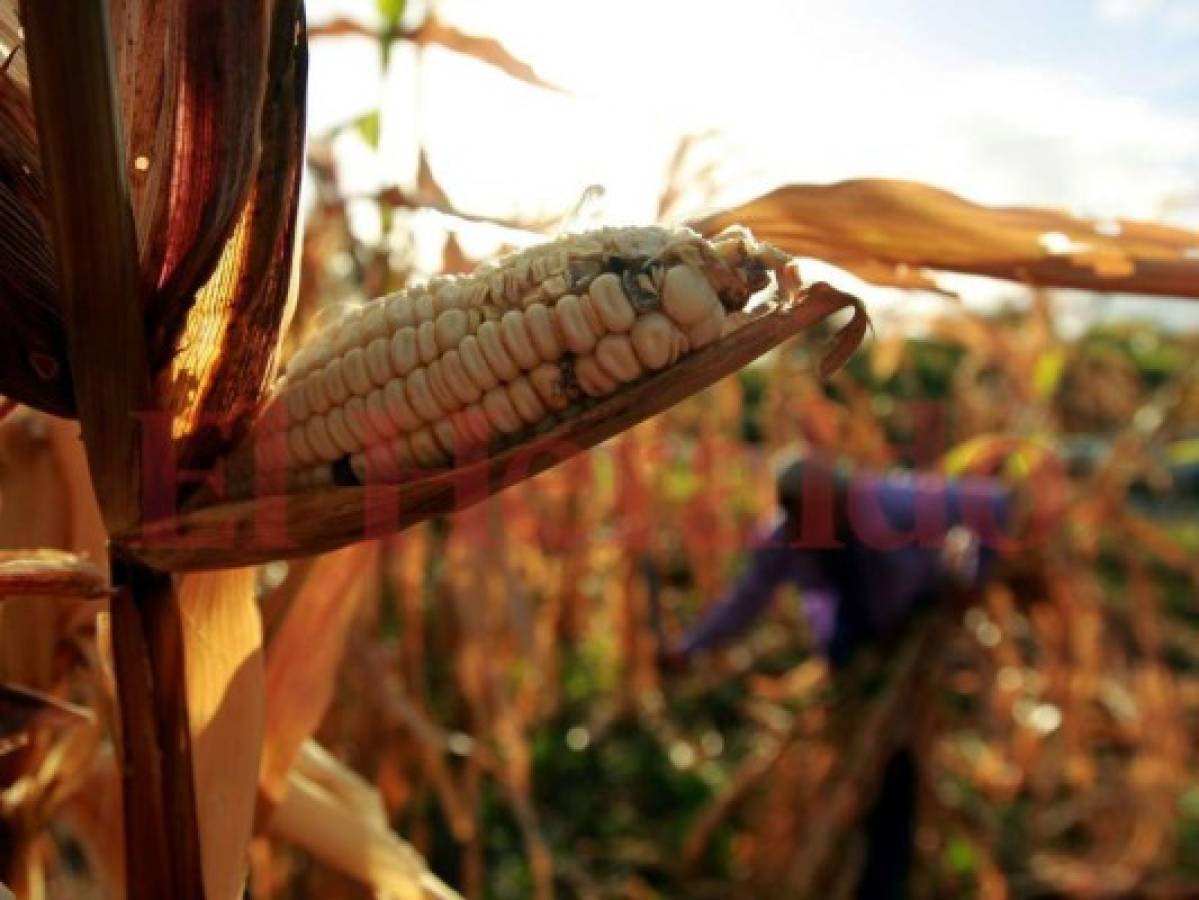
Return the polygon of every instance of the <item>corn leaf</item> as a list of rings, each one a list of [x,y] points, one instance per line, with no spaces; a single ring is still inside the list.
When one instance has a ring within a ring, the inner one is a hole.
[[[306,45],[303,32],[302,4],[297,0],[279,0],[271,21],[269,72],[258,135],[262,150],[247,201],[214,271],[198,293],[179,334],[173,334],[174,325],[162,321],[154,346],[169,348],[171,356],[159,388],[165,406],[176,417],[173,431],[180,441],[179,455],[182,468],[205,468],[236,439],[265,391],[288,314],[293,284],[293,254],[303,156],[306,77]]]
[[[0,551],[0,601],[6,596],[30,595],[93,598],[108,596],[107,575],[91,561],[73,553],[51,550]]]
[[[48,237],[48,207],[41,172],[23,40],[18,33],[17,0],[0,0],[0,311],[11,338],[0,345],[0,393],[57,414],[69,414],[75,408],[67,358],[66,339],[56,298],[56,282]]]
[[[359,795],[368,788],[359,778],[326,753],[315,758],[309,753],[304,771],[293,771],[288,780],[286,793],[271,821],[271,833],[303,848],[323,863],[371,887],[383,896],[408,900],[459,900],[459,895],[434,876],[415,849],[381,824],[345,802],[347,794]],[[355,782],[353,789],[333,791],[327,785],[332,781]],[[313,776],[312,768],[320,764],[319,782]]]
[[[155,374],[186,466],[205,464],[222,444],[222,436],[243,409],[254,406],[267,378],[285,317],[302,151],[306,53],[299,0],[263,0],[234,4],[113,0],[108,4],[125,136],[121,149],[136,228],[138,296],[143,304],[148,363]],[[38,153],[22,49],[0,79],[0,315],[18,338],[0,347],[0,392],[30,405],[67,416],[76,412],[59,283],[49,242],[49,205]],[[16,0],[0,0],[0,46],[16,39]],[[200,437],[192,437],[207,418],[215,419]]]
[[[36,726],[63,726],[92,723],[94,717],[88,709],[80,707],[40,691],[14,684],[0,684],[0,739],[26,731]]]
[[[286,792],[288,776],[305,741],[315,733],[332,699],[338,667],[344,653],[347,630],[357,610],[361,582],[374,571],[375,545],[363,545],[324,556],[315,560],[266,651],[266,702],[264,747],[259,786],[268,803],[277,804]]]
[[[1159,224],[1126,220],[1094,221],[1047,209],[986,207],[969,202],[949,192],[915,182],[883,180],[853,180],[830,185],[788,185],[738,207],[712,215],[692,224],[707,235],[734,224],[746,225],[759,238],[793,253],[829,261],[875,283],[908,287],[929,285],[922,269],[944,270],[996,277],[1030,285],[1199,298],[1199,233]]]
[[[115,761],[111,753],[105,752],[99,754],[92,760],[82,784],[65,802],[61,815],[72,835],[79,843],[87,860],[88,870],[101,888],[103,896],[116,897],[126,896],[123,833],[121,825],[122,811],[122,799]]]
[[[28,73],[26,59],[21,51],[23,40],[21,33],[16,3],[7,1],[0,4],[0,73],[13,81],[15,85],[21,88],[28,88]]]
[[[561,87],[545,80],[527,63],[515,56],[500,42],[493,38],[468,34],[432,15],[413,31],[404,32],[398,27],[404,4],[399,4],[399,9],[383,10],[385,22],[380,30],[366,26],[350,18],[338,17],[314,26],[311,33],[314,38],[335,37],[364,37],[379,40],[386,64],[392,42],[403,39],[419,46],[438,45],[458,53],[472,57],[503,72],[513,78],[536,87],[563,93]],[[389,3],[385,5],[394,8],[396,4]]]
[[[563,91],[559,87],[541,78],[531,66],[516,57],[494,38],[468,34],[434,16],[430,16],[418,29],[406,37],[418,45],[438,45],[462,54],[473,57],[498,69],[513,78],[538,87],[554,91]]]
[[[88,479],[87,468],[75,423],[21,410],[0,424],[0,546],[19,556],[51,547],[94,561],[99,568],[107,568],[106,540]],[[63,623],[78,607],[78,601],[69,597],[8,596],[0,604],[0,677],[39,689],[52,689],[57,685],[58,647]]]
[[[26,34],[40,154],[49,201],[49,215],[59,289],[59,308],[66,326],[68,354],[75,372],[75,393],[93,480],[106,525],[113,531],[141,519],[140,449],[135,414],[148,408],[151,398],[139,298],[136,239],[114,82],[114,72],[106,10],[102,0],[85,4],[23,3],[21,8]]]
[[[253,591],[254,571],[243,569],[226,572],[189,575],[180,580],[178,596],[186,686],[186,703],[190,724],[196,819],[199,834],[205,896],[217,898],[241,896],[252,826],[263,729],[263,664],[261,648],[261,625]]]

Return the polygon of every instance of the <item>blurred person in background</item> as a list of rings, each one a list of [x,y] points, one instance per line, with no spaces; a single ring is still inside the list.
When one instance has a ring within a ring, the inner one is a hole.
[[[890,643],[915,613],[946,594],[980,589],[995,573],[999,547],[1008,527],[1012,495],[1002,482],[988,478],[948,479],[939,475],[858,471],[816,454],[794,454],[776,469],[778,512],[754,547],[745,573],[678,643],[664,652],[660,661],[667,672],[685,669],[697,655],[726,644],[749,628],[771,605],[780,588],[789,584],[799,589],[813,642],[835,672],[843,669],[861,647]],[[864,818],[866,854],[856,896],[873,900],[904,897],[914,849],[917,771],[915,759],[909,747],[901,746],[888,760],[878,792]]]

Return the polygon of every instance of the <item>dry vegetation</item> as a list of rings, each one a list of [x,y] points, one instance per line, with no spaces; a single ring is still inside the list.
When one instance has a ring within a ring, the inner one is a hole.
[[[19,352],[5,356],[0,444],[0,849],[0,879],[22,897],[236,897],[246,867],[252,897],[845,896],[861,853],[855,818],[895,743],[914,740],[923,769],[917,896],[1194,896],[1199,893],[1199,620],[1195,611],[1199,334],[1168,335],[1142,323],[1060,338],[1052,287],[1199,297],[1194,233],[1146,222],[1104,228],[1051,211],[985,209],[924,185],[874,181],[788,188],[693,224],[708,234],[735,220],[791,252],[829,260],[873,282],[915,290],[935,287],[936,269],[996,275],[1015,282],[1011,309],[984,317],[950,301],[920,336],[885,327],[832,379],[816,376],[822,344],[806,336],[600,445],[476,505],[325,554],[246,568],[175,575],[144,565],[155,549],[141,527],[180,503],[210,523],[236,514],[188,484],[165,510],[147,509],[140,476],[158,471],[124,411],[152,396],[182,467],[206,470],[244,430],[273,370],[323,308],[396,290],[418,273],[401,237],[429,207],[445,213],[443,271],[471,268],[452,229],[458,216],[424,153],[414,184],[373,197],[387,226],[376,243],[353,232],[330,135],[311,135],[307,149],[315,200],[301,241],[294,323],[284,332],[303,105],[303,37],[293,3],[248,3],[211,21],[158,21],[150,3],[118,2],[115,80],[127,136],[109,165],[80,173],[60,124],[98,97],[63,93],[68,47],[86,61],[102,28],[53,33],[69,4],[45,1],[45,19],[25,4],[25,45],[0,65],[0,307]],[[735,574],[751,531],[773,503],[769,461],[798,439],[864,464],[995,474],[1022,488],[1026,539],[983,595],[953,598],[835,680],[808,654],[796,605],[783,601],[747,639],[682,678],[664,679],[654,661],[662,642],[679,634]],[[132,176],[123,262],[95,261],[70,218]],[[447,45],[538,85],[538,75],[498,46],[431,19],[405,31],[397,15],[380,38]],[[175,134],[189,134],[205,177],[166,195],[156,153],[142,182],[138,139],[168,152]],[[659,208],[676,221],[697,213],[708,186],[688,160],[699,139],[682,146]],[[0,0],[0,46],[19,46],[14,4]],[[164,124],[156,114],[184,82],[193,101]],[[235,62],[268,48],[266,70],[242,73]],[[210,56],[232,60],[217,78],[194,62]],[[324,41],[360,27],[337,21],[318,30]],[[528,231],[553,231],[556,222],[501,222]],[[339,488],[301,508],[315,518]],[[24,55],[46,87],[30,93]],[[203,557],[224,565],[244,559],[232,550]],[[326,529],[312,547],[350,542]],[[228,129],[221,141],[202,128],[214,118]],[[98,114],[95,135],[120,138]]]

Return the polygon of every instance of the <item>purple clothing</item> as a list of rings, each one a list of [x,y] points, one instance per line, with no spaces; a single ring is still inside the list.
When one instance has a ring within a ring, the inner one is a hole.
[[[798,551],[788,546],[788,525],[785,518],[758,541],[746,570],[737,583],[686,636],[680,648],[685,654],[708,649],[725,643],[743,631],[768,607],[783,584],[790,583],[802,590],[804,604],[815,639],[823,648],[831,640],[837,605],[837,590],[825,574],[817,557],[817,551]]]
[[[772,527],[754,547],[748,568],[732,589],[716,603],[684,639],[679,649],[686,654],[723,645],[748,627],[771,603],[782,585],[790,583],[799,589],[814,641],[821,651],[842,658],[859,642],[891,632],[944,583],[947,574],[941,545],[949,528],[960,525],[972,530],[981,543],[977,564],[967,581],[978,587],[990,576],[996,545],[1007,525],[1010,495],[1000,483],[987,479],[948,480],[902,475],[861,475],[848,481],[834,525],[823,533],[838,536],[831,546],[791,539],[794,530],[786,519]]]

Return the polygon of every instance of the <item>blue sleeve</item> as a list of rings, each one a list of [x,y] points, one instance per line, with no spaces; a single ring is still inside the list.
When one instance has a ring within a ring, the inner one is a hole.
[[[990,577],[998,547],[1008,528],[1010,493],[999,481],[977,478],[951,480],[925,475],[894,474],[861,477],[852,484],[850,497],[851,553],[855,561],[845,592],[848,609],[862,618],[872,632],[885,633],[906,619],[922,600],[932,595],[943,585],[946,575],[942,547],[948,530],[958,525],[970,529],[979,539],[978,560],[972,582],[979,587]]]
[[[786,527],[781,525],[755,548],[747,569],[731,590],[709,609],[703,618],[685,637],[679,648],[681,652],[687,654],[723,645],[744,631],[770,605],[783,581],[791,580],[804,587],[803,567],[796,565],[801,554],[786,544]]]
[[[949,528],[958,525],[968,527],[977,534],[984,546],[996,549],[1009,527],[1011,492],[998,480],[983,478],[947,479],[924,475],[915,477],[907,473],[859,477],[851,483],[848,503],[852,540],[871,549],[886,552],[905,548],[914,544],[932,549],[940,544]]]
[[[951,482],[948,489],[951,524],[959,524],[969,528],[979,537],[982,547],[993,555],[1011,528],[1012,495],[1010,489],[995,479],[981,478],[967,478]]]

